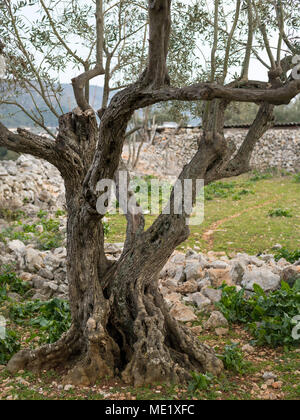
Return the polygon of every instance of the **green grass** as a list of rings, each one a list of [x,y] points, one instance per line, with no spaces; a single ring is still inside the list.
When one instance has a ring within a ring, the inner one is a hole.
[[[223,196],[219,197],[214,195],[212,200],[205,200],[205,215],[204,222],[199,226],[191,226],[191,234],[188,240],[178,248],[184,250],[190,247],[199,247],[204,253],[210,250],[219,251],[224,251],[228,254],[239,252],[246,252],[250,254],[255,254],[270,249],[274,244],[278,243],[291,250],[300,248],[300,183],[295,182],[293,177],[268,177],[252,181],[253,174],[248,174],[236,178],[223,181],[219,188],[210,188],[210,191],[214,191]],[[124,242],[126,223],[123,215],[110,215],[109,219],[110,231],[106,240],[113,242]],[[283,208],[289,211],[291,217],[270,217],[269,213],[279,208]],[[221,221],[213,235],[213,244],[203,238],[204,232],[215,228],[215,224]],[[155,220],[155,216],[146,215],[146,229]],[[242,191],[252,191],[243,195]],[[240,199],[234,199],[237,193]],[[229,188],[223,186],[228,182]],[[233,181],[236,186],[233,188]]]

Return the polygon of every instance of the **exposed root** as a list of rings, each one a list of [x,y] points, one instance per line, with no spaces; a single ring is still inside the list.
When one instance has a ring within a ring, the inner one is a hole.
[[[139,310],[138,316],[134,324],[134,330],[137,337],[132,358],[121,375],[123,379],[126,383],[133,383],[135,387],[158,382],[171,383],[183,383],[190,379],[190,371],[209,372],[217,376],[222,371],[223,365],[209,346],[197,342],[197,338],[185,327],[180,325],[175,319],[171,317],[161,296],[154,288],[151,293],[144,296],[143,303],[144,308]]]
[[[72,357],[79,353],[82,346],[82,340],[73,325],[70,330],[61,337],[60,340],[53,344],[45,345],[35,350],[23,349],[12,357],[7,366],[8,372],[15,373],[21,370],[30,370],[36,372],[46,369],[52,369],[62,365],[65,366],[68,361],[72,359]]]
[[[133,295],[131,303],[135,305],[136,318],[132,321],[134,325],[130,334],[123,323],[107,327],[108,317],[111,324],[114,318],[108,316],[113,307],[109,310],[104,308],[94,311],[93,317],[89,318],[84,330],[72,327],[57,343],[44,346],[36,350],[24,350],[15,355],[10,361],[7,367],[12,374],[20,370],[27,370],[38,371],[60,367],[67,368],[68,372],[64,379],[64,383],[87,386],[93,385],[98,379],[120,375],[126,383],[139,386],[161,382],[166,383],[183,383],[189,381],[191,371],[208,372],[218,376],[224,366],[216,356],[211,348],[198,342],[196,337],[185,327],[180,324],[171,316],[162,296],[155,287],[149,287],[146,293],[138,293],[137,289],[132,288]],[[112,337],[112,332],[117,330],[123,333],[118,337]],[[128,318],[126,324],[128,329]]]
[[[87,325],[88,333],[88,345],[86,354],[79,359],[74,366],[68,373],[64,380],[65,383],[71,383],[75,385],[86,385],[84,386],[92,385],[99,379],[108,376],[114,376],[116,372],[115,366],[119,364],[120,356],[120,351],[118,346],[103,327],[100,323],[97,325],[94,319],[90,318]]]

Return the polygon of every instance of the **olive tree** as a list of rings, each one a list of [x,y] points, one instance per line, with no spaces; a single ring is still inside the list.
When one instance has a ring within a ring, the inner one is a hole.
[[[146,231],[143,214],[127,212],[127,227],[124,248],[120,258],[114,262],[107,259],[104,250],[103,214],[97,212],[97,202],[107,191],[98,187],[98,181],[105,179],[114,180],[122,164],[121,155],[128,124],[136,110],[169,101],[207,102],[204,132],[198,143],[198,150],[179,175],[179,181],[203,179],[208,183],[226,176],[240,174],[247,170],[250,156],[259,133],[265,129],[265,122],[253,125],[254,136],[247,136],[235,155],[231,146],[225,139],[222,130],[223,107],[231,101],[258,103],[264,122],[269,119],[273,106],[289,103],[300,91],[300,79],[281,76],[282,58],[277,56],[269,71],[270,83],[247,80],[249,52],[245,55],[242,77],[228,84],[224,78],[216,80],[219,31],[218,20],[220,1],[215,1],[211,70],[207,80],[190,85],[177,85],[172,82],[172,60],[167,61],[172,31],[171,14],[171,0],[149,0],[148,5],[143,3],[146,21],[149,26],[147,59],[143,61],[144,66],[136,79],[123,88],[119,85],[118,91],[99,112],[100,124],[87,96],[87,86],[94,77],[105,75],[106,25],[102,0],[95,0],[96,26],[90,35],[94,40],[96,54],[94,63],[71,81],[78,107],[71,112],[58,117],[59,131],[55,139],[38,136],[21,128],[15,135],[0,123],[0,145],[17,152],[30,154],[48,161],[58,168],[64,180],[68,213],[67,232],[67,272],[72,320],[72,327],[58,342],[33,350],[23,349],[10,360],[8,368],[12,373],[22,369],[42,370],[62,366],[68,368],[67,381],[77,384],[92,384],[100,377],[120,375],[125,382],[140,385],[161,381],[178,382],[188,380],[191,371],[210,372],[217,376],[222,370],[222,363],[209,346],[200,342],[187,328],[172,317],[158,287],[159,273],[177,246],[189,236],[188,213],[185,209],[178,215],[174,189],[170,196],[170,211],[166,215],[163,211]],[[260,13],[261,2],[248,2],[248,14]],[[14,15],[9,12],[11,2],[4,0],[5,14],[10,22],[14,22]],[[58,44],[65,43],[53,22],[52,32]],[[41,90],[40,77],[32,68],[29,83],[34,79]],[[249,17],[247,51],[251,50],[251,17]],[[65,54],[76,54],[76,47],[68,44]],[[231,48],[233,36],[228,36],[226,55]],[[280,39],[285,41],[284,25],[280,24]],[[260,24],[263,38],[267,48],[267,35]],[[193,200],[196,200],[196,188],[193,188]],[[235,6],[238,14],[240,1]],[[198,16],[201,24],[202,14]]]

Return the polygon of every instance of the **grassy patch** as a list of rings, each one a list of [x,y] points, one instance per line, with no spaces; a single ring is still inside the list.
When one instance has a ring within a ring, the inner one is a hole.
[[[195,247],[204,252],[211,250],[225,252],[229,255],[238,252],[246,252],[253,255],[271,249],[274,244],[279,243],[284,247],[291,250],[300,248],[300,240],[299,236],[300,226],[300,184],[294,182],[293,177],[266,176],[262,175],[254,182],[252,173],[232,179],[212,184],[206,188],[205,212],[203,224],[190,227],[191,233],[187,241],[180,245],[177,249],[182,250]],[[110,230],[107,236],[108,242],[124,242],[126,227],[126,221],[124,216],[117,214],[108,216]],[[268,213],[274,209],[283,207],[290,210],[291,217],[268,217]],[[206,240],[203,234],[213,228],[212,244]],[[146,229],[155,220],[156,216],[152,215],[146,215]],[[239,199],[233,199],[237,193]]]

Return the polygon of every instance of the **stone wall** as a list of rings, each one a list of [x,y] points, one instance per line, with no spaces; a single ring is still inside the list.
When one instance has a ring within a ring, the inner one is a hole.
[[[287,129],[273,129],[268,131],[260,140],[256,146],[252,155],[251,163],[252,169],[265,170],[269,168],[273,168],[282,169],[294,173],[300,171],[300,128],[291,128]],[[245,137],[247,130],[228,130],[225,136],[232,138],[232,139],[238,147]]]
[[[189,161],[195,152],[197,147],[197,140],[201,134],[201,130],[197,129],[181,129],[177,135],[174,129],[166,129],[161,132],[156,134],[154,145],[145,144],[142,149],[141,158],[137,168],[138,172],[143,173],[155,174],[161,176],[168,175],[173,176],[179,174],[183,165]],[[252,156],[251,163],[252,168],[258,170],[263,171],[272,168],[282,169],[289,172],[294,173],[300,171],[300,127],[275,129],[268,131],[261,139],[256,146]],[[228,129],[225,133],[226,138],[231,139],[238,147],[241,143],[247,134],[247,129]],[[128,151],[125,147],[123,155],[125,159],[128,155]]]
[[[17,161],[0,161],[0,202],[10,204],[15,203],[16,208],[20,208],[25,204],[32,206],[33,212],[41,208],[53,210],[64,207],[64,185],[58,170],[49,163],[29,156],[21,155]],[[197,148],[197,141],[201,133],[199,129],[181,129],[177,135],[174,129],[166,129],[161,132],[157,132],[154,145],[144,144],[138,166],[134,171],[136,175],[148,174],[162,177],[178,175],[185,164],[190,161]],[[262,138],[257,145],[252,156],[251,164],[253,169],[264,170],[271,168],[279,168],[292,173],[300,172],[300,128],[292,128],[288,129],[277,129],[269,130]],[[226,130],[226,137],[239,146],[245,137],[247,130],[241,129]],[[128,158],[128,146],[124,146],[123,159]]]

